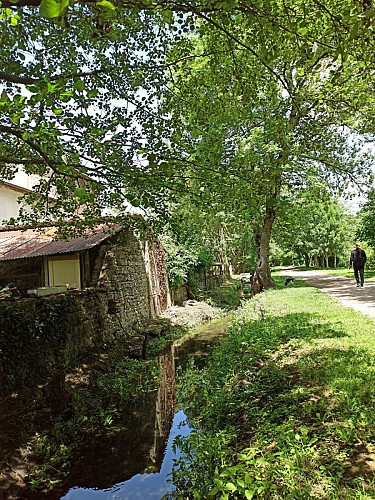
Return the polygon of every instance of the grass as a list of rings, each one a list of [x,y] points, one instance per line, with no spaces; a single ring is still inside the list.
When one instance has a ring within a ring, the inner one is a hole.
[[[185,498],[229,498],[304,499],[308,498],[331,499],[375,499],[374,463],[375,457],[375,324],[371,319],[339,304],[325,294],[297,280],[294,287],[281,288],[282,277],[275,277],[279,288],[260,295],[239,310],[231,327],[228,339],[217,348],[203,372],[192,369],[183,377],[180,393],[192,425],[201,431],[192,433],[188,440],[180,443],[187,459],[179,463],[174,473],[177,495],[190,494]]]
[[[294,268],[303,271],[322,273],[329,275],[335,275],[354,279],[354,273],[353,269],[348,267],[346,268],[332,268],[328,269],[324,268],[312,268],[314,267],[308,268],[300,266]],[[365,268],[365,280],[371,281],[375,281],[375,269]],[[279,266],[274,268],[273,267],[273,271],[277,272],[283,268]]]
[[[213,306],[227,311],[235,309],[240,306],[242,293],[240,286],[240,280],[228,277],[226,277],[221,286],[214,288],[214,289],[203,292],[200,293],[200,300],[204,300],[208,303]]]

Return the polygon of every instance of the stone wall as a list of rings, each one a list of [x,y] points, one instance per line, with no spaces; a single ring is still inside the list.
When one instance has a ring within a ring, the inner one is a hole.
[[[108,303],[108,311],[107,328],[126,332],[126,328],[130,325],[138,325],[143,324],[144,320],[152,317],[152,313],[149,302],[149,284],[141,243],[132,233],[122,234],[121,239],[111,245],[105,247],[105,253],[96,285],[100,289],[106,292]]]
[[[154,315],[149,299],[151,292],[141,243],[131,232],[111,243],[106,242],[100,247],[90,250],[90,260],[94,264],[92,270],[92,284],[97,285],[85,289],[47,297],[21,299],[14,302],[0,302],[0,383],[4,391],[48,380],[57,370],[68,370],[77,365],[90,351],[99,352],[107,345],[114,341],[121,341],[124,346],[124,354],[138,358],[142,357],[146,338],[147,324]]]

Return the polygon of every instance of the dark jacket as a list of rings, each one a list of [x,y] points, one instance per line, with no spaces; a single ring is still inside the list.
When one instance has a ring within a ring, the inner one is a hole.
[[[350,261],[350,267],[352,264],[354,268],[359,268],[364,266],[366,262],[366,254],[364,250],[360,248],[357,248],[351,252]]]

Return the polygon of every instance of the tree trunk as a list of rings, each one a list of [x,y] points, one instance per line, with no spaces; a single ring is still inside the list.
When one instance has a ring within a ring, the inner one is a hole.
[[[227,254],[227,244],[225,232],[223,225],[221,225],[219,229],[219,256],[220,260],[224,267],[224,275],[228,275],[229,273],[229,262]]]
[[[266,211],[263,226],[260,233],[254,234],[257,247],[257,252],[258,256],[252,282],[252,288],[253,294],[257,294],[263,290],[274,286],[271,276],[269,257],[269,252],[272,228],[276,215],[274,205],[274,197],[266,201]]]
[[[309,268],[310,264],[310,258],[308,254],[305,254],[304,257],[305,263],[305,267],[308,268]]]

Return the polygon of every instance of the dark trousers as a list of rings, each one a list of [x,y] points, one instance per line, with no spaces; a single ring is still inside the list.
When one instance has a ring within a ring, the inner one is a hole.
[[[364,282],[364,266],[360,267],[354,267],[354,273],[357,284],[359,284],[359,282],[362,286]]]

